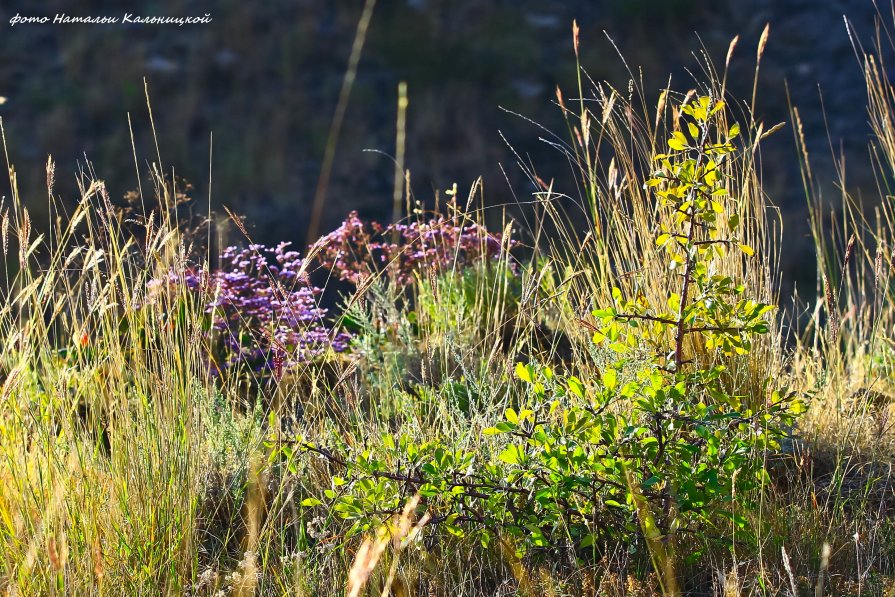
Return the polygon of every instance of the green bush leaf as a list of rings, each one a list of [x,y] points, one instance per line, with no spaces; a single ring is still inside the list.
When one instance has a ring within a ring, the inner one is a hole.
[[[518,378],[523,381],[527,383],[532,383],[533,379],[529,367],[518,361],[515,368],[515,373]]]

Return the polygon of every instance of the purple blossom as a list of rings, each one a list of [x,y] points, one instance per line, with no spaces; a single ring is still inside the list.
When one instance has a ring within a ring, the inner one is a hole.
[[[412,282],[417,272],[433,269],[437,271],[449,271],[455,267],[463,267],[479,261],[485,261],[499,258],[505,248],[500,234],[488,232],[484,227],[474,223],[462,225],[456,219],[437,214],[428,220],[394,224],[384,228],[376,222],[365,222],[352,210],[341,226],[323,237],[311,246],[309,254],[315,256],[319,263],[343,280],[359,285],[368,277],[383,272],[397,284],[404,286]],[[516,243],[510,242],[507,249]]]
[[[161,286],[182,284],[192,291],[201,291],[208,300],[205,311],[212,317],[213,356],[211,366],[213,373],[243,365],[259,373],[273,373],[278,377],[282,370],[308,361],[331,349],[336,352],[345,352],[352,336],[343,332],[336,333],[325,324],[326,309],[318,307],[317,299],[322,290],[311,285],[303,268],[304,262],[297,252],[287,250],[290,243],[283,242],[272,248],[256,244],[243,249],[228,247],[222,252],[220,268],[212,273],[191,269],[181,273],[170,272],[166,280],[154,280],[149,283],[151,294]]]

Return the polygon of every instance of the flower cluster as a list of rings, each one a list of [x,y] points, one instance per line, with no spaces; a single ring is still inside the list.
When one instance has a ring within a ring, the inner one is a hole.
[[[137,305],[154,303],[160,295],[181,285],[188,290],[198,292],[209,288],[209,273],[201,269],[190,267],[184,267],[179,270],[171,268],[165,277],[155,278],[147,282],[145,299],[137,303]]]
[[[228,247],[222,252],[220,268],[211,274],[199,269],[187,269],[182,272],[170,272],[166,279],[150,281],[148,290],[151,297],[162,287],[179,285],[212,298],[206,305],[206,311],[211,317],[215,337],[212,370],[216,372],[246,365],[257,372],[272,373],[278,377],[286,369],[299,363],[306,362],[330,349],[336,352],[346,351],[351,337],[343,332],[337,333],[327,327],[324,321],[327,310],[318,306],[316,298],[322,290],[310,284],[304,271],[302,259],[298,252],[288,250],[289,244],[284,242],[272,248],[257,243],[243,249]]]
[[[256,370],[271,370],[278,373],[284,368],[312,359],[330,348],[337,352],[346,351],[350,337],[344,333],[334,333],[325,326],[323,319],[328,311],[317,306],[316,297],[322,290],[310,284],[302,266],[303,262],[298,252],[288,250],[289,243],[283,242],[272,248],[257,244],[242,249],[230,246],[222,252],[220,269],[214,274],[211,281],[214,298],[206,310],[213,315],[213,327],[220,333],[227,357],[224,366],[229,367],[242,363],[250,364]]]
[[[409,285],[417,272],[430,270],[447,271],[477,262],[498,258],[502,250],[501,234],[488,232],[483,226],[475,223],[461,224],[455,219],[437,215],[426,221],[415,221],[405,224],[400,223],[384,227],[376,222],[365,223],[353,210],[341,226],[318,240],[310,249],[322,266],[330,270],[342,280],[358,284],[368,277],[381,272],[400,285]]]
[[[330,270],[342,280],[358,284],[373,273],[375,259],[373,254],[379,250],[379,243],[373,240],[382,235],[382,226],[375,222],[367,223],[360,219],[356,211],[352,211],[339,227],[316,241],[309,250],[309,255],[314,255],[321,265]]]

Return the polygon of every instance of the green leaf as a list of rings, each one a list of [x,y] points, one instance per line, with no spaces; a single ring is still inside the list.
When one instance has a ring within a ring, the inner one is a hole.
[[[681,302],[680,295],[675,292],[671,292],[667,300],[667,306],[672,312],[677,313],[681,306]]]
[[[744,253],[749,256],[753,256],[754,254],[754,250],[748,245],[744,244],[740,244],[739,247],[742,251]]]
[[[694,124],[688,122],[688,130],[692,138],[695,140],[699,139],[700,133],[699,128]]]
[[[395,450],[394,436],[391,434],[383,434],[383,443],[384,447],[390,450]]]
[[[533,380],[529,368],[522,363],[518,361],[515,368],[515,374],[519,379],[528,383],[532,383]]]
[[[585,387],[581,381],[575,376],[570,376],[567,381],[567,385],[570,392],[571,392],[580,398],[584,398]]]
[[[444,526],[448,531],[449,533],[453,535],[461,538],[465,536],[465,531],[458,526],[454,525],[445,524]]]
[[[441,493],[438,487],[432,484],[428,483],[424,483],[419,487],[418,491],[421,496],[426,497],[436,497]]]
[[[798,415],[802,414],[808,410],[804,402],[800,400],[793,400],[789,408],[790,413],[795,414],[793,415]]]
[[[615,309],[611,308],[604,309],[598,309],[593,311],[592,314],[594,317],[599,319],[604,320],[610,319],[615,317],[616,313]]]
[[[660,481],[660,477],[653,475],[642,483],[641,486],[643,489],[647,489],[651,487]]]
[[[527,524],[525,528],[528,529],[531,534],[531,538],[532,544],[538,547],[545,547],[549,545],[549,543],[540,528],[533,524]]]
[[[679,151],[686,149],[688,145],[688,141],[683,133],[679,131],[675,131],[672,136],[668,141],[668,145],[671,149]]]
[[[728,131],[728,139],[732,139],[738,136],[740,132],[740,127],[738,123],[734,123],[730,128]]]
[[[314,507],[320,505],[323,503],[321,500],[311,497],[302,500],[301,505],[304,507]]]
[[[616,387],[617,383],[617,374],[616,369],[608,368],[603,371],[602,376],[602,382],[605,388],[610,391],[614,391]]]
[[[519,464],[523,461],[524,454],[523,450],[518,446],[514,445],[510,445],[498,456],[502,461],[508,464]]]

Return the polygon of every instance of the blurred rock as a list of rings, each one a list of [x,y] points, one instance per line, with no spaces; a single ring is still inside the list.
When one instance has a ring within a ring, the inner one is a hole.
[[[151,72],[168,74],[177,72],[180,68],[176,62],[160,56],[152,56],[146,60],[144,64],[147,70]]]

